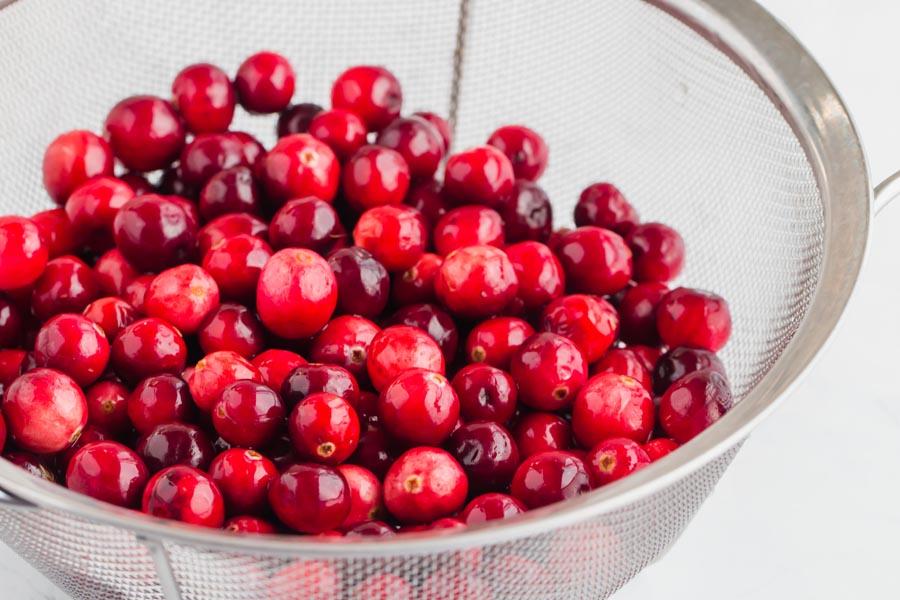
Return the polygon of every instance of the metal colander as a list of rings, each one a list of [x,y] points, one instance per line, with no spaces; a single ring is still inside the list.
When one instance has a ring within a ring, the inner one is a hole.
[[[405,110],[432,109],[454,117],[457,149],[482,143],[497,125],[524,122],[544,134],[551,148],[551,165],[542,182],[556,206],[557,225],[566,225],[580,189],[597,180],[615,181],[646,219],[670,223],[683,232],[689,257],[682,281],[716,291],[728,299],[735,319],[732,339],[723,355],[739,404],[721,421],[679,451],[632,476],[580,498],[506,521],[454,532],[410,534],[382,541],[243,537],[166,522],[97,502],[36,479],[0,460],[0,484],[8,493],[0,509],[0,538],[74,597],[89,599],[352,599],[355,586],[371,574],[390,573],[406,578],[421,599],[604,599],[662,554],[680,534],[714,486],[750,429],[785,395],[831,334],[855,284],[869,235],[871,189],[859,140],[842,102],[811,57],[766,12],[749,0],[591,0],[502,2],[498,0],[278,1],[230,3],[211,0],[142,2],[18,0],[0,12],[0,213],[30,214],[49,205],[38,169],[44,147],[61,131],[78,128],[100,129],[107,110],[120,98],[136,93],[167,95],[172,78],[186,63],[209,60],[233,72],[244,57],[263,48],[289,56],[298,73],[297,99],[327,103],[331,80],[351,63],[384,64],[404,83]],[[239,115],[234,126],[274,142],[273,118]],[[488,592],[477,592],[473,576],[484,582]]]

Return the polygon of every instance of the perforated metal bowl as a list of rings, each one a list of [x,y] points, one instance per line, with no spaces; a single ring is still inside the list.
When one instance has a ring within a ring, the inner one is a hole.
[[[551,166],[543,181],[563,225],[582,187],[598,179],[616,182],[647,219],[671,223],[684,233],[689,258],[683,281],[714,290],[729,299],[735,320],[732,340],[723,355],[739,404],[720,422],[674,454],[632,476],[580,498],[509,520],[458,532],[413,534],[376,542],[285,537],[239,537],[164,521],[106,505],[36,479],[0,460],[0,485],[9,493],[0,510],[0,538],[76,598],[307,599],[355,598],[354,585],[371,574],[392,573],[407,578],[422,598],[480,598],[468,577],[480,577],[497,600],[595,599],[608,596],[663,553],[692,518],[753,426],[783,398],[830,336],[857,280],[869,233],[872,193],[858,136],[842,102],[816,63],[776,21],[750,0],[592,0],[503,2],[486,0],[352,2],[341,0],[224,3],[212,0],[143,2],[18,0],[0,12],[0,212],[28,214],[48,205],[38,169],[43,149],[58,132],[74,128],[99,129],[108,107],[123,96],[140,92],[166,95],[173,75],[186,63],[206,59],[233,71],[242,58],[265,47],[286,54],[298,70],[298,99],[326,102],[330,81],[350,63],[385,64],[403,81],[407,111],[430,108],[455,116],[457,148],[478,144],[499,124],[522,121],[544,134],[551,147]],[[273,142],[273,120],[240,115],[235,126]]]

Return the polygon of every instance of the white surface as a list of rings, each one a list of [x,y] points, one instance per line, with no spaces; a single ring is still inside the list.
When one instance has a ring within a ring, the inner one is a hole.
[[[616,600],[728,600],[895,598],[900,587],[900,570],[896,566],[896,541],[900,536],[900,396],[896,377],[900,315],[898,310],[900,247],[900,206],[882,213],[877,224],[870,259],[840,331],[795,395],[750,438],[688,531],[665,558],[647,570],[616,596]],[[895,33],[900,22],[900,4],[894,0],[763,0],[763,4],[788,26],[828,71],[853,113],[867,148],[874,180],[881,180],[900,167],[900,76],[900,37]],[[3,598],[27,600],[65,600],[65,596],[0,543],[0,579]]]

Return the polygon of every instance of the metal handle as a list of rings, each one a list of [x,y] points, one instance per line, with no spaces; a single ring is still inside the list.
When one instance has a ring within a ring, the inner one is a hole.
[[[874,209],[877,216],[888,204],[898,197],[900,197],[900,170],[886,179],[875,188],[875,194]]]

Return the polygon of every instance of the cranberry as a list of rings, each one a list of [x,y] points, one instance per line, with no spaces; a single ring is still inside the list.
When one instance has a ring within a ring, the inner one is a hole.
[[[194,134],[225,132],[232,121],[236,103],[234,88],[228,76],[222,69],[210,64],[195,64],[182,69],[175,78],[172,85],[172,93],[175,105],[178,109],[188,129]]]
[[[276,534],[277,530],[273,524],[265,520],[256,517],[248,516],[237,516],[230,519],[224,523],[223,528],[226,532],[236,534],[262,534],[269,535]]]
[[[401,577],[391,574],[383,574],[379,575],[371,575],[356,587],[350,597],[370,600],[412,600],[413,596],[413,589],[409,583]]]
[[[195,425],[173,422],[158,425],[140,437],[135,449],[152,473],[174,465],[186,465],[206,470],[214,456],[214,449],[207,435]]]
[[[402,204],[409,188],[410,178],[410,170],[402,155],[394,150],[377,146],[365,146],[355,153],[347,163],[342,173],[342,191],[352,207],[361,212],[377,206]]]
[[[339,160],[344,163],[359,150],[367,142],[367,130],[366,125],[362,119],[351,111],[339,109],[318,112],[311,120],[307,127],[307,132],[314,137],[330,146]]]
[[[33,221],[21,217],[11,216],[0,217],[0,263],[4,267],[0,273],[0,290],[10,290],[28,285],[38,280],[48,263],[48,249],[41,237],[40,231]]]
[[[574,219],[577,227],[594,226],[612,230],[621,235],[627,234],[630,229],[639,223],[639,218],[637,212],[614,185],[607,183],[596,183],[586,188],[581,194],[574,211]]]
[[[642,345],[633,345],[628,348],[630,348],[652,376],[656,363],[663,354],[663,349],[659,347],[654,347]]]
[[[662,458],[677,449],[680,445],[672,439],[664,438],[658,438],[650,441],[643,445],[643,449],[649,458],[650,462],[654,462]]]
[[[361,117],[370,131],[380,131],[393,121],[400,114],[403,98],[401,88],[399,83],[393,74],[383,67],[371,66],[355,66],[343,72],[334,82],[331,93],[331,100],[333,108],[350,110]]]
[[[232,514],[249,515],[263,514],[268,507],[267,495],[269,483],[279,474],[274,464],[267,458],[252,450],[235,448],[225,451],[214,458],[209,468],[209,475],[222,493],[227,511]]]
[[[3,454],[3,458],[33,476],[53,483],[57,482],[56,468],[54,462],[55,455],[38,455],[30,452],[14,451],[8,451]]]
[[[148,180],[146,176],[142,174],[134,172],[127,172],[120,175],[118,178],[132,189],[135,195],[142,195],[155,192],[155,187]]]
[[[208,251],[223,241],[227,241],[239,235],[244,234],[257,238],[267,242],[269,226],[259,218],[245,213],[232,213],[212,220],[201,229],[197,237],[197,247],[201,256],[205,256]]]
[[[346,529],[360,523],[377,519],[381,516],[384,510],[381,483],[376,475],[364,468],[356,465],[346,464],[338,466],[338,469],[347,482],[350,492],[350,510],[340,526],[341,529]]]
[[[128,416],[127,407],[130,391],[126,386],[116,381],[101,381],[88,388],[85,393],[88,411],[88,422],[93,426],[111,435],[116,436],[127,433],[131,428],[131,423]]]
[[[75,228],[80,236],[101,236],[111,241],[114,219],[121,207],[134,197],[134,192],[131,187],[119,179],[111,177],[101,177],[89,181],[76,188],[71,194],[65,204],[65,209],[71,226]]]
[[[99,287],[94,274],[89,266],[75,256],[64,256],[49,261],[43,273],[34,284],[31,300],[33,314],[43,321],[61,313],[81,313],[87,305],[98,297]]]
[[[229,384],[221,391],[212,411],[212,419],[216,432],[229,444],[244,447],[260,447],[269,442],[285,424],[285,408],[278,394],[263,384],[247,380],[241,380]]]
[[[626,376],[636,381],[649,392],[652,393],[652,379],[642,360],[632,348],[612,348],[591,368],[591,375],[598,375],[604,373],[611,373]]]
[[[311,359],[319,363],[330,363],[342,367],[347,370],[357,379],[366,375],[366,359],[371,341],[380,330],[374,323],[362,317],[348,315],[335,318],[320,332],[313,342],[309,352]]]
[[[436,300],[434,289],[434,282],[444,260],[439,256],[431,253],[424,253],[414,265],[394,278],[392,284],[391,298],[395,304],[401,305],[432,302]]]
[[[269,349],[256,356],[251,363],[258,371],[263,384],[277,391],[281,391],[283,382],[291,371],[298,366],[304,365],[308,362],[296,353],[285,350]]]
[[[351,504],[351,494],[346,481],[338,470],[329,466],[307,463],[299,463],[290,467],[270,483],[268,495],[270,504],[280,520],[293,530],[305,533],[319,533],[337,528],[344,520],[349,512]]]
[[[548,147],[542,137],[536,132],[526,127],[518,125],[507,125],[499,128],[492,133],[487,142],[491,146],[495,147],[508,157],[512,165],[516,179],[531,181],[536,181],[543,173],[547,166],[548,160]]]
[[[289,248],[276,252],[262,269],[257,289],[257,309],[262,323],[274,334],[289,339],[298,339],[315,335],[328,321],[334,312],[337,302],[337,282],[333,271],[325,259],[312,251],[304,249]]]
[[[470,490],[474,493],[502,490],[508,486],[520,462],[520,456],[513,437],[503,426],[491,421],[474,421],[465,424],[454,432],[447,445],[448,450],[462,466],[470,482]]]
[[[125,301],[132,306],[139,315],[145,315],[145,304],[146,294],[152,282],[156,276],[152,274],[148,274],[139,276],[127,285],[123,294]]]
[[[164,170],[155,188],[147,193],[156,193],[169,196],[169,195],[194,199],[199,191],[196,186],[188,185],[183,176],[183,170],[180,164]]]
[[[510,363],[510,373],[519,386],[519,398],[525,404],[535,409],[552,411],[562,409],[570,406],[587,378],[587,365],[584,355],[577,345],[566,337],[547,332],[534,335],[515,352]]]
[[[458,331],[455,323],[450,315],[437,306],[430,304],[417,304],[406,306],[394,313],[388,322],[393,325],[404,325],[416,327],[428,333],[439,345],[447,362],[452,362],[456,353],[458,341]]]
[[[295,74],[287,58],[272,52],[260,52],[249,57],[239,66],[235,80],[235,86],[240,104],[250,113],[274,113],[285,109],[289,104],[295,90]]]
[[[23,331],[23,320],[19,308],[12,302],[6,298],[0,296],[0,348],[11,348],[19,345]]]
[[[41,454],[61,451],[72,444],[79,436],[87,421],[88,411],[86,399],[75,381],[61,372],[45,368],[37,368],[18,377],[7,387],[2,400],[2,413],[12,439],[21,449]]]
[[[613,294],[625,288],[632,276],[632,256],[631,251],[619,235],[611,231],[597,227],[588,226],[579,228],[563,235],[556,253],[564,269],[568,286],[575,291],[599,295]]]
[[[468,246],[481,245],[489,245],[501,248],[505,245],[503,219],[495,210],[483,206],[471,205],[457,208],[450,211],[442,217],[435,227],[433,235],[433,241],[437,251],[441,256],[446,256],[455,250]]]
[[[459,401],[449,381],[441,374],[421,369],[409,369],[399,374],[380,394],[378,405],[378,413],[385,430],[396,439],[407,445],[420,445],[439,446],[449,437],[455,426],[459,417]]]
[[[230,303],[225,303],[214,309],[207,315],[198,332],[198,340],[201,348],[205,354],[225,350],[232,351],[245,358],[251,358],[263,350],[265,333],[261,325],[252,312],[246,306]]]
[[[634,279],[639,282],[657,281],[662,282],[670,281],[679,275],[683,267],[685,250],[683,239],[677,231],[663,224],[657,223],[646,223],[634,226],[628,233],[625,238],[633,253]]]
[[[612,373],[604,373],[593,377],[582,387],[575,401],[572,416],[572,427],[575,439],[582,448],[591,449],[605,439],[619,437],[632,439],[640,444],[648,440],[653,429],[655,420],[655,407],[649,392],[632,378]]]
[[[495,597],[486,581],[478,576],[467,573],[458,568],[446,568],[431,573],[422,585],[423,593],[422,600],[454,600],[464,598],[468,600],[494,600]]]
[[[83,237],[81,232],[72,227],[67,214],[63,208],[57,208],[40,212],[32,215],[31,220],[38,229],[40,237],[46,247],[50,259],[69,254],[75,254],[83,246]]]
[[[114,233],[117,248],[125,259],[139,269],[146,271],[158,271],[189,261],[194,257],[197,232],[197,223],[186,210],[184,206],[170,197],[150,194],[136,197],[126,203],[118,212],[114,221]]]
[[[726,374],[725,369],[720,359],[712,351],[683,347],[678,347],[670,350],[661,356],[655,364],[653,372],[653,391],[660,397],[671,385],[686,375],[699,370],[710,369],[720,373],[724,378]]]
[[[360,435],[360,423],[352,406],[342,397],[326,392],[318,392],[309,395],[293,408],[289,420],[289,429],[292,441],[300,457],[320,463],[335,466],[346,460],[355,451]]]
[[[659,422],[665,432],[678,443],[686,443],[702,432],[726,413],[733,405],[732,393],[724,376],[715,370],[706,369],[691,373],[681,378],[671,385],[660,400],[659,411]]]
[[[342,585],[337,572],[332,565],[324,561],[306,560],[298,560],[289,564],[273,574],[266,588],[266,597],[281,600],[329,600],[340,596]]]
[[[399,118],[394,120],[380,132],[377,138],[378,145],[395,150],[402,156],[409,168],[409,172],[412,179],[428,179],[433,177],[439,166],[445,152],[444,141],[436,127],[426,120],[420,117],[413,116],[408,118]]]
[[[323,392],[341,397],[353,406],[357,403],[359,395],[359,387],[357,381],[351,373],[342,367],[330,364],[310,363],[300,365],[293,369],[284,380],[281,390],[282,396],[289,410],[312,394]]]
[[[137,507],[140,502],[142,492],[149,476],[147,468],[135,452],[123,445],[113,441],[98,441],[86,445],[77,451],[69,462],[66,472],[66,486],[70,489],[103,501],[128,508]]]
[[[552,206],[546,192],[536,184],[523,180],[516,180],[514,190],[503,202],[498,209],[503,221],[506,240],[511,243],[527,241],[547,241],[552,231]]]
[[[658,345],[660,341],[657,329],[657,315],[658,307],[664,297],[669,291],[665,284],[654,282],[638,284],[627,290],[619,303],[620,327],[620,336],[626,343],[637,344]]]
[[[314,197],[292,199],[284,204],[274,216],[270,225],[269,238],[272,245],[275,249],[290,248],[308,248],[324,256],[346,238],[346,233],[334,209],[330,204]]]
[[[660,303],[657,312],[657,326],[660,336],[665,344],[670,347],[685,346],[717,352],[726,344],[730,335],[732,326],[730,312],[726,301],[718,295],[709,292],[681,287],[669,292]]]
[[[224,503],[221,493],[211,478],[198,469],[183,465],[178,465],[162,470],[152,477],[144,490],[142,502],[142,512],[158,517],[180,521],[194,525],[216,528],[221,527],[224,521]]]
[[[510,518],[522,514],[527,510],[523,504],[509,495],[493,492],[495,493],[486,493],[473,499],[464,509],[460,517],[467,526],[494,520]]]
[[[651,460],[640,444],[631,439],[613,437],[600,442],[588,455],[587,464],[598,487],[618,480],[650,464]]]
[[[418,117],[428,122],[437,130],[441,137],[443,152],[446,153],[450,147],[452,139],[452,133],[450,125],[446,119],[432,112],[426,112],[421,112],[412,113],[414,117]]]
[[[366,250],[354,247],[340,249],[331,254],[328,259],[337,281],[338,291],[338,309],[342,312],[369,318],[375,318],[383,311],[389,299],[390,279],[386,268]]]
[[[392,537],[396,535],[396,531],[389,525],[381,521],[373,520],[361,522],[347,529],[345,535],[347,537]]]
[[[142,172],[154,171],[170,165],[177,157],[185,142],[186,131],[178,114],[170,103],[160,98],[152,96],[134,96],[121,101],[111,110],[106,119],[105,128],[106,136],[115,156],[127,169]]]
[[[280,112],[277,124],[277,134],[278,138],[301,133],[307,133],[313,118],[325,109],[315,103],[299,103],[301,104],[292,105]]]
[[[482,420],[492,421],[503,424],[511,420],[516,410],[518,393],[516,384],[508,374],[501,370],[486,364],[473,364],[465,367],[454,376],[451,383],[459,398],[461,415],[465,421]]]
[[[502,152],[492,146],[483,146],[450,155],[445,166],[443,194],[457,205],[472,203],[485,205],[495,208],[500,207],[513,191],[515,177],[512,164]]]
[[[584,461],[573,454],[563,451],[547,451],[532,455],[519,466],[513,478],[511,486],[511,495],[529,508],[533,509],[582,495],[590,491],[592,487],[591,475]]]
[[[562,266],[559,261],[550,249],[542,243],[534,241],[527,241],[508,246],[505,250],[509,259],[512,264],[519,283],[518,296],[527,310],[536,310],[541,308],[549,302],[562,296],[565,290],[565,278]]]
[[[330,203],[336,195],[340,176],[340,166],[334,153],[328,145],[307,134],[296,134],[282,138],[265,156],[257,166],[257,175],[270,200],[278,207],[290,198],[314,196]]]
[[[512,265],[504,252],[497,248],[481,245],[462,248],[453,252],[445,258],[435,282],[435,291],[438,298],[453,314],[465,317],[486,317],[502,311],[516,295],[518,288],[518,281]]]
[[[445,360],[441,349],[431,336],[418,328],[402,325],[389,326],[377,334],[370,343],[367,361],[367,370],[374,388],[379,392],[404,371],[417,368],[443,374],[445,370]]]
[[[240,301],[248,303],[254,301],[259,277],[265,265],[273,254],[271,247],[262,239],[246,234],[239,234],[220,242],[206,253],[202,263],[203,270],[207,272],[217,284],[221,298]]]
[[[183,149],[180,157],[179,168],[182,181],[191,189],[200,189],[215,175],[224,170],[247,165],[246,157],[244,153],[244,145],[240,139],[229,133],[199,134],[189,143]]]
[[[110,176],[114,173],[114,163],[112,151],[107,142],[89,131],[75,130],[60,135],[47,147],[43,159],[43,182],[48,193],[57,204],[64,204],[70,193],[83,183],[95,177]]]
[[[20,375],[36,367],[33,360],[33,355],[22,350],[4,349],[0,349],[0,387],[4,388],[8,386]],[[1,398],[3,393],[0,393]]]
[[[95,277],[102,294],[106,296],[122,296],[125,292],[126,286],[140,276],[140,272],[125,259],[117,249],[111,249],[98,259],[94,266]]]
[[[508,370],[512,357],[522,344],[534,334],[534,328],[524,320],[513,317],[499,317],[478,323],[470,332],[466,341],[466,359],[472,362],[484,362],[499,369]]]
[[[145,296],[145,311],[149,316],[164,319],[186,334],[192,334],[197,332],[207,315],[219,306],[219,291],[216,282],[206,271],[196,265],[186,264],[163,271],[152,282]]]
[[[463,507],[468,491],[468,483],[466,475],[462,468],[449,453],[437,448],[417,447],[406,452],[392,465],[384,479],[384,499],[388,511],[402,523],[428,523],[455,513]]]
[[[370,422],[379,422],[378,409],[378,402],[379,394],[366,390],[360,392],[358,401],[355,408],[360,419]]]
[[[116,297],[105,297],[94,301],[85,308],[83,315],[97,325],[104,333],[108,341],[112,342],[121,330],[135,321],[138,317],[137,311],[125,301]],[[0,311],[0,319],[2,319],[2,311]]]
[[[443,196],[441,192],[442,187],[441,183],[435,180],[413,182],[403,203],[419,211],[429,227],[433,227],[452,207]]]
[[[583,294],[575,294],[557,298],[545,307],[541,318],[543,330],[565,336],[577,344],[582,351],[588,363],[593,363],[601,358],[614,341],[618,327],[618,316],[614,308],[605,299]]]
[[[127,401],[127,414],[130,421],[139,434],[147,434],[158,425],[174,422],[188,422],[193,414],[193,403],[187,383],[177,376],[170,374],[160,374],[151,376],[141,381],[130,394]]]
[[[179,373],[184,369],[187,351],[184,341],[179,331],[161,320],[151,318],[137,321],[124,328],[115,339],[111,348],[111,362],[115,370],[126,382],[135,383],[149,376],[162,373]]]
[[[199,198],[199,212],[205,220],[211,220],[226,214],[237,213],[259,214],[261,207],[260,192],[249,167],[243,166],[237,166],[219,171],[210,177],[201,190]]]
[[[395,449],[390,444],[381,426],[370,421],[362,426],[360,438],[356,451],[349,461],[353,464],[361,466],[371,471],[378,477],[382,479],[396,458]]]
[[[196,405],[204,412],[211,413],[222,392],[229,384],[243,380],[259,382],[261,378],[259,371],[243,357],[231,351],[218,351],[207,355],[197,363],[194,369],[185,377]]]
[[[415,265],[424,252],[427,239],[427,234],[421,215],[414,209],[404,206],[385,205],[369,209],[361,215],[353,232],[354,244],[369,251],[389,271],[403,271]]]

